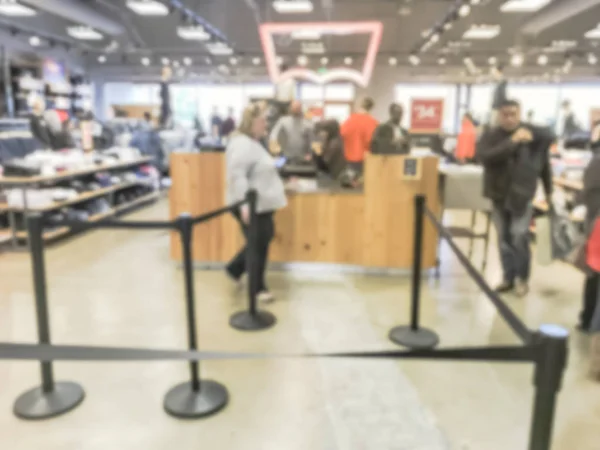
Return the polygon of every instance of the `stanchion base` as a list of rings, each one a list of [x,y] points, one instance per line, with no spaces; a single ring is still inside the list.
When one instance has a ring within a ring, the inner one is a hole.
[[[248,311],[242,311],[232,315],[229,322],[232,327],[242,331],[256,331],[269,328],[275,324],[276,318],[274,315],[267,311],[262,310],[252,314]]]
[[[175,386],[165,395],[164,402],[164,408],[167,413],[175,417],[189,419],[205,417],[216,413],[227,405],[229,397],[227,389],[221,384],[212,380],[200,380],[200,391],[193,391],[191,382],[184,382]]]
[[[44,392],[41,387],[34,388],[24,393],[18,397],[14,404],[13,412],[17,417],[28,420],[37,420],[46,419],[58,416],[67,412],[75,408],[83,401],[85,394],[81,386],[72,382],[56,382],[52,392]]]
[[[411,349],[427,349],[436,347],[439,342],[439,337],[435,332],[424,328],[420,328],[414,331],[410,326],[399,326],[392,329],[389,334],[389,337],[392,342]]]

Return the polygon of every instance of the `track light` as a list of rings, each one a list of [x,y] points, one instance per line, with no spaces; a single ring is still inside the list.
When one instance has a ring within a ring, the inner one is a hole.
[[[445,65],[447,61],[446,58],[442,57],[439,57],[437,61],[439,65]]]
[[[413,54],[412,53],[409,57],[409,62],[413,65],[419,65],[420,61],[420,59],[417,55]]]
[[[471,11],[471,9],[470,5],[465,3],[460,6],[458,10],[458,15],[461,17],[465,17],[469,15]]]
[[[542,54],[538,56],[537,61],[538,65],[543,66],[547,65],[548,61],[548,56],[544,54]]]

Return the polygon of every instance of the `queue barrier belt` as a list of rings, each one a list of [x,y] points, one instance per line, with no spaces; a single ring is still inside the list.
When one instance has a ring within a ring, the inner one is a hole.
[[[454,241],[449,231],[440,223],[435,215],[425,206],[425,213],[439,233],[447,242],[458,259],[473,280],[492,302],[501,316],[524,343],[529,343],[533,341],[534,334],[488,284],[474,267],[471,263],[467,256],[465,256]]]

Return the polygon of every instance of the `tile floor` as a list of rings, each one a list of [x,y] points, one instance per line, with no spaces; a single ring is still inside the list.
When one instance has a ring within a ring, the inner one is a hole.
[[[224,412],[201,421],[178,421],[162,412],[162,395],[187,375],[186,363],[57,363],[55,369],[58,379],[79,381],[87,391],[84,403],[70,414],[51,420],[32,423],[16,419],[11,412],[15,397],[38,382],[38,366],[31,362],[0,362],[0,448],[14,450],[194,449],[235,450],[515,450],[526,449],[532,397],[532,369],[528,365],[446,362],[270,359],[203,363],[202,374],[227,384],[232,398]],[[47,253],[52,330],[54,343],[175,348],[183,348],[186,343],[181,271],[168,259],[168,235],[162,231],[107,231],[93,232],[55,245]],[[236,295],[221,272],[196,272],[196,280],[200,347],[209,350],[288,352],[392,349],[386,334],[391,327],[408,321],[409,278],[313,273],[271,273],[269,279],[279,301],[268,308],[278,316],[277,327],[261,333],[245,334],[228,328],[228,315],[244,306],[242,295]],[[516,343],[514,336],[446,249],[441,281],[425,280],[423,292],[423,323],[437,330],[444,346]],[[557,414],[554,450],[598,450],[600,446],[600,385],[587,381],[587,339],[574,333],[571,340],[571,356]],[[531,328],[550,321],[571,328],[578,313],[582,276],[569,267],[559,264],[545,268],[536,267],[530,295],[526,300],[507,299]],[[28,254],[1,254],[0,259],[0,341],[33,342],[36,336]],[[165,218],[169,207],[164,201],[139,213],[137,218]],[[495,280],[499,274],[494,250],[487,278]]]

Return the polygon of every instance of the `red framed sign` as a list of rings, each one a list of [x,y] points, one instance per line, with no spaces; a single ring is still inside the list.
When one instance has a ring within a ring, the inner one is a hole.
[[[438,133],[442,130],[444,107],[444,99],[423,99],[413,98],[411,101],[411,113],[410,132],[428,134]]]

